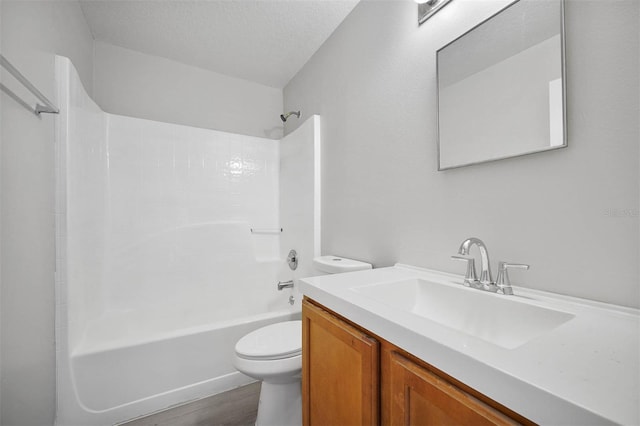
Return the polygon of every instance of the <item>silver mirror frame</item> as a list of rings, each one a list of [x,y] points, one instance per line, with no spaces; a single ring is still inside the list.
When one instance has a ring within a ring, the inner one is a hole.
[[[496,16],[520,2],[522,0],[516,0],[501,9],[445,45],[436,51],[436,101],[437,151],[438,171],[448,170],[507,159],[565,148],[568,146],[567,111],[566,56],[565,8],[565,0],[558,0],[560,4],[560,33],[561,55],[562,100],[563,141],[562,145],[538,149],[521,153],[516,155],[509,155],[452,166],[442,167],[441,162],[440,131],[440,114],[439,109],[440,101],[438,55],[439,52],[474,30],[492,19]]]
[[[423,3],[418,3],[418,25],[422,25],[427,20],[450,2],[452,0],[430,0]]]

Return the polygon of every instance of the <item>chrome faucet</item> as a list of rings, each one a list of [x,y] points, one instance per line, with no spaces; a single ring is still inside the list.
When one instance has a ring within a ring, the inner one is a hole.
[[[462,242],[458,251],[459,255],[468,255],[470,250],[471,246],[475,245],[479,248],[481,256],[481,272],[479,282],[484,285],[489,285],[494,284],[492,278],[492,277],[488,252],[486,246],[483,241],[479,239],[474,237],[470,237]]]
[[[477,245],[480,251],[481,257],[481,273],[479,281],[477,278],[475,268],[474,259],[460,256],[450,256],[454,260],[467,261],[467,270],[464,280],[464,285],[470,287],[492,292],[497,292],[506,295],[513,295],[513,290],[509,279],[508,272],[509,268],[529,269],[529,265],[503,262],[499,262],[499,273],[496,282],[493,281],[491,271],[488,252],[486,246],[481,239],[470,237],[462,242],[458,251],[460,255],[467,256],[472,245]]]
[[[294,283],[293,280],[288,280],[290,281],[284,281],[286,282],[279,281],[277,285],[278,290],[282,290],[285,288],[292,288],[294,287]]]

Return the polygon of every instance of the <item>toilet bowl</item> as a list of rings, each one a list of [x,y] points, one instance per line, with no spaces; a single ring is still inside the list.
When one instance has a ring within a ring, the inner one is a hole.
[[[266,326],[251,332],[240,339],[235,346],[234,364],[237,370],[249,376],[262,381],[256,426],[300,426],[302,422],[301,374],[302,366],[302,321],[287,321]],[[372,268],[371,264],[333,256],[324,256],[313,259],[313,266],[322,273],[337,273],[368,269]]]
[[[266,326],[256,330],[242,337],[236,344],[234,362],[236,369],[244,374],[262,381],[258,414],[255,426],[298,426],[302,424],[301,413],[301,372],[302,366],[301,343],[301,321],[287,321]]]

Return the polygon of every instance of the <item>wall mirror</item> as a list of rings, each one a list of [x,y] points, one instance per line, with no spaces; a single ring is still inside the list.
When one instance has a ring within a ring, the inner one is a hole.
[[[564,0],[517,0],[437,51],[438,119],[438,170],[442,170],[565,147],[567,143],[565,119],[564,20]]]

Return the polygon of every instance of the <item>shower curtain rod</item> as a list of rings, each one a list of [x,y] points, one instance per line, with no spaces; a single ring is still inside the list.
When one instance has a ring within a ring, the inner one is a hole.
[[[32,107],[2,83],[0,83],[0,89],[17,102],[38,116],[42,113],[49,113],[58,114],[60,110],[56,107],[23,75],[0,53],[0,66],[4,68],[17,80],[44,104],[44,105],[37,103],[35,107]]]

